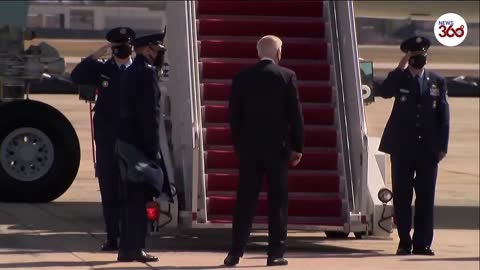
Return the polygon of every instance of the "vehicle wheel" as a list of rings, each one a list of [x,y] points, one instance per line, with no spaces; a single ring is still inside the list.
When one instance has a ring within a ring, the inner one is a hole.
[[[338,231],[326,231],[325,233],[327,237],[327,238],[336,239],[347,239],[349,235],[349,233],[346,233]]]
[[[77,135],[73,127],[65,116],[53,107],[40,102],[28,100],[17,100],[0,104],[0,200],[14,202],[48,202],[54,200],[63,194],[70,186],[75,178],[78,171],[80,160],[80,148]]]

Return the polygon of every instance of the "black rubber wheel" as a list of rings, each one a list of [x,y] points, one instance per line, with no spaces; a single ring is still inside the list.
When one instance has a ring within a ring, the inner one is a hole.
[[[17,100],[9,102],[0,103],[0,200],[11,202],[49,202],[61,196],[71,185],[75,178],[79,168],[80,160],[80,144],[76,133],[72,125],[62,113],[49,105],[37,101],[25,100]]]
[[[346,233],[338,231],[326,231],[325,233],[327,237],[327,238],[334,239],[347,239],[349,235],[349,233]]]

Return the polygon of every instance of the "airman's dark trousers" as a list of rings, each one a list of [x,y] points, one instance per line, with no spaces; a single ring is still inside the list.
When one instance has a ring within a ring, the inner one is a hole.
[[[102,203],[103,214],[107,236],[107,239],[116,241],[119,236],[120,230],[120,211],[119,188],[120,175],[117,161],[114,157],[114,146],[115,138],[110,136],[96,135],[96,173],[98,177]]]
[[[122,203],[121,222],[120,248],[119,253],[125,254],[136,255],[145,247],[145,240],[147,232],[147,218],[145,205],[148,200],[146,184],[140,183],[122,182],[121,185],[122,186],[121,193]]]
[[[391,154],[391,167],[393,191],[393,199],[395,218],[396,223],[400,240],[400,246],[408,250],[413,246],[414,249],[430,248],[433,239],[434,223],[434,202],[436,182],[438,166],[438,159],[432,154],[424,150],[419,150],[416,155],[408,157],[403,157]],[[412,224],[412,205],[413,190],[415,190],[415,209],[413,241],[410,235]]]

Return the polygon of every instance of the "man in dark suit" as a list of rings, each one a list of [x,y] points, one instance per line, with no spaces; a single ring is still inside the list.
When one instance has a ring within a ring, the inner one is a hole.
[[[434,223],[433,219],[435,190],[438,167],[438,163],[446,156],[449,137],[449,105],[447,99],[447,91],[446,80],[441,76],[424,68],[427,60],[427,51],[431,43],[426,37],[416,36],[402,42],[400,48],[406,54],[400,61],[398,67],[388,74],[380,89],[380,95],[386,98],[396,97],[393,108],[382,137],[379,150],[391,155],[391,169],[393,189],[393,199],[395,218],[400,240],[396,255],[406,255],[413,254],[434,256],[434,252],[430,248],[433,238]],[[410,235],[412,224],[412,204],[413,189],[416,195],[413,240]]]
[[[165,138],[159,138],[160,114],[160,93],[157,68],[162,67],[166,49],[163,44],[164,33],[137,38],[134,42],[136,57],[131,66],[123,76],[120,91],[120,117],[121,123],[120,127],[119,140],[129,144],[133,146],[150,160],[154,160],[164,171],[164,186],[170,194],[169,182],[161,152],[160,140]],[[122,179],[122,197],[123,201],[122,228],[120,239],[120,247],[118,255],[118,261],[132,261],[147,262],[158,261],[157,257],[147,254],[143,251],[147,229],[146,202],[159,194],[154,192],[151,185],[130,179]]]
[[[106,39],[110,42],[103,46],[91,55],[82,60],[72,71],[71,75],[72,81],[78,84],[94,85],[98,87],[98,96],[94,110],[95,112],[93,121],[94,125],[94,137],[96,144],[96,175],[98,175],[107,239],[100,249],[104,251],[118,250],[118,239],[120,231],[119,192],[119,170],[114,158],[114,144],[118,135],[119,111],[119,97],[120,79],[122,74],[131,64],[132,42],[135,37],[134,31],[127,27],[119,27],[111,30],[107,33]],[[107,51],[108,47],[112,50],[112,57],[105,62],[98,61]]]
[[[287,174],[289,164],[295,166],[301,161],[303,146],[303,118],[298,95],[296,76],[293,71],[278,65],[281,58],[281,40],[274,36],[265,36],[258,41],[257,46],[258,55],[261,59],[257,64],[239,73],[233,80],[229,106],[230,110],[230,125],[234,148],[240,162],[240,180],[237,195],[237,199],[233,222],[232,238],[232,246],[223,264],[234,267],[242,256],[249,236],[259,194],[262,184],[263,176],[266,175],[268,180],[269,238],[267,266],[287,265],[288,261],[283,258],[286,244],[288,205]]]

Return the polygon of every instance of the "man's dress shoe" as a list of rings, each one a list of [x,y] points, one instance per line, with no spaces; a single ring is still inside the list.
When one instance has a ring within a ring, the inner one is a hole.
[[[101,251],[114,251],[118,250],[118,245],[116,240],[108,240],[104,242],[101,247]]]
[[[281,258],[275,257],[269,257],[267,260],[267,266],[281,266],[288,265],[288,260],[285,259],[280,257]]]
[[[412,253],[415,255],[420,255],[433,256],[436,254],[429,248],[414,248]]]
[[[227,256],[224,260],[224,265],[227,266],[234,266],[238,264],[239,262],[239,257],[237,256],[231,255],[227,255]]]
[[[136,261],[144,263],[149,262],[154,262],[158,261],[158,257],[151,255],[150,255],[146,253],[142,250],[140,253],[134,254],[125,254],[119,253],[118,256],[117,260],[121,262],[129,262]]]

